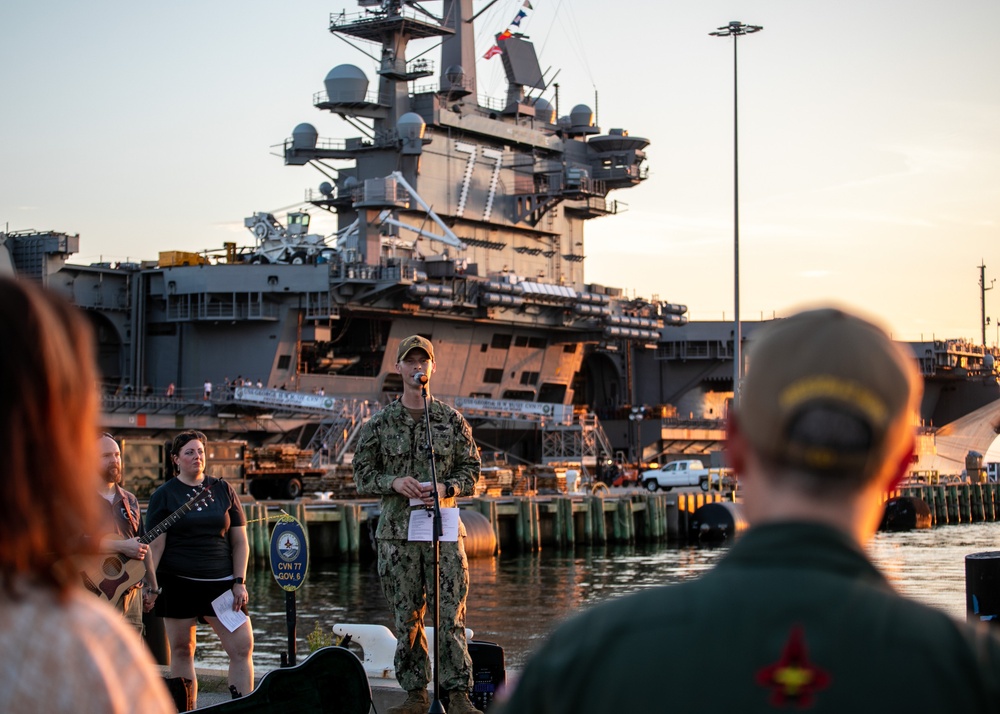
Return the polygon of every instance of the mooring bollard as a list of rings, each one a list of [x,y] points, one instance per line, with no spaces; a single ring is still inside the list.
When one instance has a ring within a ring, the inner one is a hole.
[[[1000,551],[989,551],[967,555],[965,559],[966,581],[966,611],[968,621],[987,621],[1000,625]]]

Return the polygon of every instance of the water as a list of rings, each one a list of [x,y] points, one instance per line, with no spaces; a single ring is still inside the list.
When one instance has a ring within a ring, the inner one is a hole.
[[[701,575],[725,553],[724,547],[637,546],[582,547],[571,553],[550,548],[536,555],[506,554],[499,558],[470,560],[470,589],[467,626],[474,630],[476,639],[498,642],[504,649],[508,668],[518,669],[562,618],[595,603],[655,585],[681,582]],[[1000,549],[1000,522],[949,526],[905,533],[878,533],[869,548],[869,554],[900,592],[944,610],[957,619],[965,619],[965,588],[964,557],[971,553]],[[308,655],[306,637],[318,624],[327,634],[337,622],[371,623],[391,626],[388,609],[382,595],[374,563],[312,565],[306,583],[296,592],[298,659]],[[262,673],[280,666],[280,653],[288,650],[285,617],[285,593],[278,587],[268,569],[258,568],[250,574],[250,608],[255,634],[255,667]],[[207,627],[199,626],[196,662],[199,667],[225,668],[227,660],[214,634]]]

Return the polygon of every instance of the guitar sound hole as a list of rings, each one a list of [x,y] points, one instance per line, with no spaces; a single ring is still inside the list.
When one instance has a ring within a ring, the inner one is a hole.
[[[102,568],[102,571],[105,577],[109,579],[116,579],[121,573],[123,563],[117,558],[111,557],[104,560]]]

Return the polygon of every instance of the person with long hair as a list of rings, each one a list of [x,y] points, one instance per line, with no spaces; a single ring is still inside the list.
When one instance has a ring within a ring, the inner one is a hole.
[[[0,491],[0,710],[6,714],[35,713],[163,713],[175,711],[155,664],[138,636],[107,603],[84,589],[77,566],[80,556],[96,554],[100,543],[83,535],[107,529],[94,494],[94,475],[98,470],[98,397],[92,338],[88,324],[67,302],[25,281],[0,278],[0,451],[5,459]]]
[[[249,596],[245,582],[249,551],[245,517],[238,496],[228,482],[205,474],[207,439],[200,431],[188,430],[177,435],[173,441],[170,455],[175,475],[151,495],[147,510],[147,525],[161,522],[188,502],[202,489],[210,496],[198,508],[187,513],[150,544],[153,568],[160,593],[154,602],[155,613],[163,618],[170,652],[170,676],[192,680],[191,709],[197,704],[197,682],[194,665],[197,621],[201,619],[212,627],[229,657],[228,682],[235,697],[249,694],[253,687],[253,633],[249,618],[232,631],[220,621],[213,607],[213,601],[228,591],[232,593],[232,610],[246,613]]]

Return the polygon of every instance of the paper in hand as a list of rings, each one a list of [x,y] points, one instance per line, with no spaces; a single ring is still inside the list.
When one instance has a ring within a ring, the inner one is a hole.
[[[410,516],[408,534],[408,541],[433,541],[433,511],[425,509],[416,509],[411,511]],[[441,508],[442,524],[442,535],[438,540],[442,542],[457,542],[459,530],[459,507]]]
[[[248,617],[240,610],[233,610],[234,598],[233,591],[230,589],[224,592],[212,601],[213,610],[220,621],[231,633],[248,621]]]

